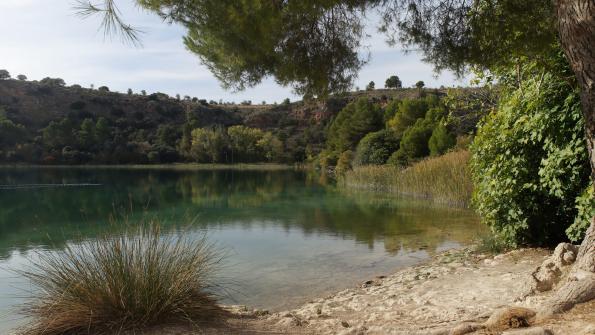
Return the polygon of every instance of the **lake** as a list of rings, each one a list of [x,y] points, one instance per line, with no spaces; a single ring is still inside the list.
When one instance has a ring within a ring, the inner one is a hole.
[[[242,304],[273,310],[292,307],[329,292],[349,287],[377,275],[389,274],[402,267],[422,262],[436,252],[470,243],[483,231],[473,211],[428,205],[424,202],[397,198],[390,195],[339,190],[327,178],[308,171],[289,169],[256,169],[126,168],[91,167],[71,168],[24,168],[0,168],[0,333],[21,322],[14,313],[30,286],[13,271],[27,266],[27,258],[39,251],[59,248],[108,230],[117,235],[117,224],[109,224],[110,216],[127,216],[131,222],[143,217],[160,217],[166,230],[187,228],[187,235],[200,237],[204,233],[228,254],[219,276],[228,285],[231,296],[222,301],[229,304]]]

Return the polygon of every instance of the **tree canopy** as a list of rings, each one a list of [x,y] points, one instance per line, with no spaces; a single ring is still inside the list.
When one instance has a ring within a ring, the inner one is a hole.
[[[228,0],[136,0],[140,6],[157,14],[167,21],[183,25],[187,30],[184,42],[187,48],[201,59],[226,88],[237,90],[256,85],[266,77],[273,77],[280,84],[293,87],[297,93],[309,96],[324,95],[349,89],[361,68],[367,61],[366,53],[361,52],[365,40],[364,27],[375,23],[392,43],[400,43],[407,48],[421,49],[426,60],[434,64],[436,70],[452,69],[461,75],[470,65],[485,68],[510,64],[523,57],[529,57],[547,61],[542,55],[556,49],[557,31],[553,2],[538,0],[465,0],[451,1],[419,0],[371,0],[275,1],[255,0],[238,1]],[[125,24],[119,16],[113,0],[104,0],[104,7],[83,2],[78,11],[84,16],[99,12],[111,18],[112,25],[105,27],[107,31],[114,30],[119,23],[124,36],[138,38],[128,31],[133,28]],[[369,13],[380,13],[380,22],[369,22]]]

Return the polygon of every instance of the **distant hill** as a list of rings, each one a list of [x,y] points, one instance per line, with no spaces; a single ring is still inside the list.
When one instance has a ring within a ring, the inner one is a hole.
[[[62,81],[49,79],[41,81],[0,80],[0,117],[24,127],[23,139],[12,148],[6,145],[11,139],[6,140],[0,161],[21,161],[47,163],[48,152],[31,152],[31,145],[39,147],[38,151],[51,151],[41,137],[43,130],[52,123],[67,119],[73,128],[73,136],[77,136],[77,130],[86,119],[95,122],[101,118],[106,119],[112,132],[124,137],[120,146],[143,143],[143,147],[156,145],[158,128],[167,125],[179,130],[192,118],[193,127],[226,127],[237,125],[260,129],[272,133],[283,141],[285,154],[283,162],[303,161],[306,148],[314,154],[320,151],[324,143],[324,130],[329,121],[349,102],[363,96],[376,100],[382,104],[391,99],[415,98],[420,92],[416,89],[378,90],[353,92],[323,100],[302,101],[275,105],[235,105],[210,103],[205,100],[178,99],[159,93],[144,95],[109,92],[106,88],[94,89],[83,88],[77,85],[64,86]],[[149,161],[99,159],[89,158],[81,161],[77,160],[69,163],[91,162],[116,163],[145,163]],[[435,90],[439,94],[444,94],[444,90]]]

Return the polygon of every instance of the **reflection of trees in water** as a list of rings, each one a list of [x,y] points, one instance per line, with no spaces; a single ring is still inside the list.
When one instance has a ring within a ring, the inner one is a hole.
[[[351,195],[343,193],[340,199],[343,205],[332,208],[321,207],[311,212],[302,212],[305,216],[300,217],[299,224],[306,233],[314,233],[320,231],[326,231],[342,238],[351,238],[372,248],[376,242],[383,240],[385,250],[391,253],[396,253],[402,250],[409,250],[426,249],[430,252],[435,252],[438,247],[446,241],[462,243],[466,243],[475,238],[482,228],[478,223],[477,217],[471,211],[428,206],[419,201],[397,200],[392,197],[383,197],[377,194]]]
[[[80,169],[35,169],[0,171],[0,183],[100,183],[100,187],[63,188],[36,190],[0,191],[0,255],[17,246],[26,251],[28,243],[35,245],[50,243],[60,245],[80,234],[84,236],[92,236],[105,227],[108,216],[114,212],[129,216],[156,215],[166,219],[166,224],[175,224],[197,215],[200,226],[219,225],[238,225],[249,227],[257,223],[261,225],[282,225],[286,230],[298,229],[307,234],[326,234],[363,243],[373,248],[375,242],[383,240],[385,249],[390,252],[398,252],[401,248],[414,249],[425,247],[432,252],[445,240],[463,242],[474,236],[478,228],[475,217],[464,211],[428,207],[371,194],[365,195],[339,193],[331,186],[321,186],[318,176],[305,172],[288,170],[270,171],[208,170],[197,171]]]

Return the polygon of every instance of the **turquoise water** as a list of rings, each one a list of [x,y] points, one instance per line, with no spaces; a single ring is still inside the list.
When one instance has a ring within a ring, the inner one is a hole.
[[[389,195],[340,191],[325,179],[306,171],[286,170],[249,170],[219,169],[215,170],[80,168],[1,168],[0,173],[0,333],[22,322],[14,311],[25,299],[29,284],[13,272],[26,266],[28,258],[40,251],[58,249],[81,238],[91,238],[106,230],[117,235],[118,227],[108,223],[110,215],[127,216],[131,222],[143,216],[158,217],[164,222],[165,230],[187,227],[189,236],[201,236],[205,233],[228,254],[220,274],[221,280],[229,285],[231,295],[222,302],[274,309],[290,308],[322,294],[352,286],[375,275],[388,274],[401,267],[421,262],[436,252],[470,243],[482,230],[473,211],[436,207],[421,202],[395,198]]]

